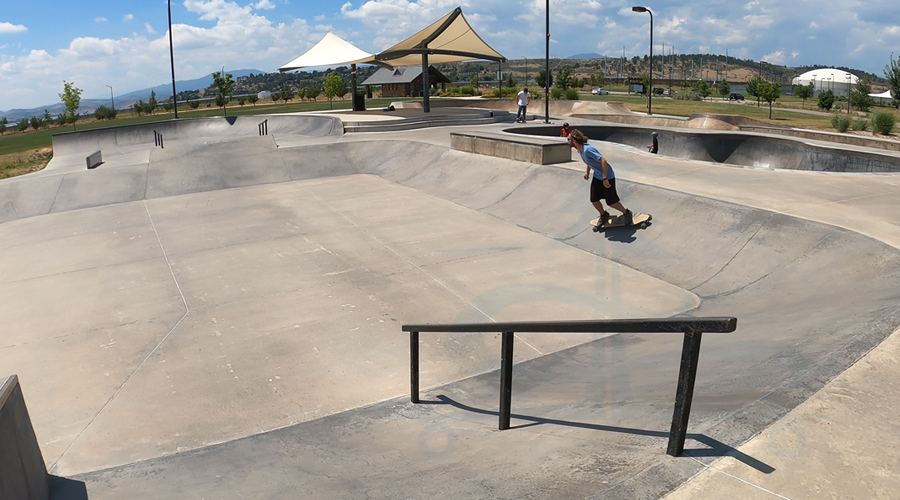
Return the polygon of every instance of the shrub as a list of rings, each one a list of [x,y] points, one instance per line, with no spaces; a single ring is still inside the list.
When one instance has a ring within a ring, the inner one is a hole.
[[[680,100],[698,101],[702,101],[702,97],[699,93],[692,91],[684,91],[680,92],[677,92],[674,97],[675,99]]]
[[[463,95],[473,96],[475,95],[475,91],[474,87],[470,86],[464,86],[459,89],[459,93]]]
[[[578,92],[574,88],[570,88],[565,90],[565,96],[567,100],[578,100],[579,96],[578,97]]]
[[[873,133],[884,135],[887,135],[891,133],[896,121],[896,117],[892,113],[885,111],[876,111],[871,117]]]
[[[840,132],[845,132],[850,126],[850,119],[843,115],[833,115],[830,121],[832,126]]]
[[[852,129],[856,131],[863,131],[867,130],[870,122],[864,119],[858,119],[854,121],[852,125]]]
[[[188,106],[189,104],[190,109],[198,109],[200,104],[199,101],[195,101],[197,100],[193,101],[188,101]]]
[[[550,96],[553,99],[560,99],[562,96],[562,90],[556,87],[555,87],[551,89]]]

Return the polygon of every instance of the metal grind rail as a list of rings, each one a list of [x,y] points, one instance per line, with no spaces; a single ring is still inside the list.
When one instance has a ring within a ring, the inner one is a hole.
[[[499,323],[402,325],[402,331],[410,333],[410,367],[411,401],[419,404],[419,333],[502,333],[500,381],[499,431],[510,428],[514,333],[683,333],[684,337],[674,410],[667,451],[669,455],[677,457],[683,453],[699,358],[702,333],[730,333],[735,331],[737,322],[736,317],[708,317],[702,318],[634,319],[626,320],[598,320],[555,322],[515,322]]]

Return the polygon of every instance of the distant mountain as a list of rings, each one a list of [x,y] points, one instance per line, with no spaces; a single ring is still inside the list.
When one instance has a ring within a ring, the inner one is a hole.
[[[161,101],[168,99],[172,94],[171,82],[157,86],[114,96],[117,109],[124,109],[141,100],[148,100],[152,92],[156,91],[157,99]],[[10,123],[34,116],[43,116],[45,108],[54,118],[65,110],[64,104],[58,102],[53,104],[27,109],[13,109],[6,111],[0,111],[0,118],[6,117]],[[213,84],[212,74],[205,77],[189,80],[176,81],[176,88],[178,92],[204,89]],[[110,105],[109,97],[99,99],[82,99],[79,108],[79,114],[92,114],[96,108],[102,105]],[[243,70],[226,70],[226,73],[232,74],[235,79],[252,74],[266,73],[259,70]]]
[[[578,54],[566,57],[568,58],[565,59],[579,60],[594,59],[598,59],[606,57],[596,53],[581,53],[583,54]]]
[[[116,98],[139,100],[148,100],[152,92],[156,92],[157,99],[161,101],[171,97],[172,91],[172,87],[171,82],[153,87],[124,94]],[[207,76],[191,80],[176,81],[176,88],[177,92],[205,89],[213,84],[212,73]],[[229,70],[225,72],[232,74],[235,79],[252,74],[266,73],[259,70],[243,70]]]

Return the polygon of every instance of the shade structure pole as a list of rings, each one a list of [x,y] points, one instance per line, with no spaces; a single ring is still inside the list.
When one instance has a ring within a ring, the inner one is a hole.
[[[422,79],[423,105],[423,109],[425,113],[430,113],[429,86],[428,55],[426,51],[422,56]]]

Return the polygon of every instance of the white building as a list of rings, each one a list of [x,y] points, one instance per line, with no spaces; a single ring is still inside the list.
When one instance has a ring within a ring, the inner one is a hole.
[[[858,81],[858,77],[846,71],[834,68],[819,68],[799,75],[792,80],[792,85],[808,85],[813,82],[815,89],[814,96],[824,91],[831,90],[837,95],[848,97],[850,90]]]

